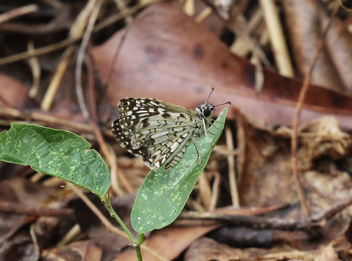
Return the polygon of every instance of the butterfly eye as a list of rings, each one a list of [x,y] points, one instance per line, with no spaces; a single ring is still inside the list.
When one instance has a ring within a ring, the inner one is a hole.
[[[211,114],[211,110],[207,108],[203,110],[203,114],[206,118],[207,117]]]

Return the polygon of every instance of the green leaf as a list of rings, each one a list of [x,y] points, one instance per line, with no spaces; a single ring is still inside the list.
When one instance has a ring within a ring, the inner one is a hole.
[[[0,132],[0,160],[23,165],[29,165],[35,170],[41,173],[51,175],[65,180],[82,187],[94,193],[100,197],[104,197],[110,185],[110,174],[107,166],[99,154],[94,150],[90,149],[90,144],[78,135],[62,130],[57,130],[36,125],[13,123],[9,131]]]
[[[134,230],[140,233],[146,233],[156,229],[162,228],[173,222],[181,212],[189,196],[208,160],[212,151],[218,140],[224,128],[224,123],[226,119],[227,109],[225,108],[220,114],[215,123],[209,128],[208,137],[205,135],[196,140],[197,147],[201,158],[201,163],[198,162],[196,149],[193,144],[188,147],[180,162],[173,168],[169,170],[165,170],[163,166],[156,170],[151,170],[145,179],[137,195],[131,215],[131,220]]]

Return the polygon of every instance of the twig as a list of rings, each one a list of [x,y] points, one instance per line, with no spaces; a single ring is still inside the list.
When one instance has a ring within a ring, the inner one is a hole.
[[[248,216],[232,215],[215,213],[193,212],[184,212],[178,217],[182,219],[199,220],[210,220],[225,223],[236,226],[244,226],[259,229],[276,229],[292,231],[293,230],[300,230],[307,231],[318,225],[317,223],[313,223],[309,220],[302,220],[298,221],[294,220],[287,220],[272,218],[266,218],[255,216]]]
[[[99,0],[96,2],[92,2],[92,4],[88,6],[86,12],[90,13],[89,18],[85,32],[83,33],[83,37],[78,53],[76,65],[75,75],[76,85],[75,83],[78,101],[81,111],[85,119],[89,119],[90,115],[85,102],[84,99],[82,84],[82,68],[87,46],[92,33],[93,27],[98,15],[103,1]]]
[[[344,209],[352,204],[352,197],[350,197],[345,199],[330,207],[328,210],[324,211],[321,212],[314,215],[312,215],[311,220],[316,221],[320,221],[324,219],[329,219],[335,215],[340,212]]]
[[[127,6],[127,2],[126,4],[125,0],[114,0],[114,1],[119,9],[122,10],[124,10],[128,8]],[[127,15],[125,19],[127,24],[129,24],[134,21],[133,20],[132,14],[128,15]]]
[[[19,110],[11,108],[0,108],[0,116],[10,117],[17,118],[24,120],[31,120],[42,121],[46,123],[56,125],[65,126],[65,128],[72,128],[76,130],[91,133],[93,132],[93,129],[88,125],[83,123],[75,122],[71,120],[66,120],[53,116],[40,112],[32,112],[30,111],[22,112]]]
[[[56,94],[60,85],[62,79],[70,62],[72,56],[75,49],[75,47],[71,46],[67,48],[62,56],[61,62],[60,62],[51,82],[49,86],[41,104],[41,109],[44,111],[48,111],[50,108]]]
[[[107,144],[99,128],[96,123],[92,120],[88,119],[89,123],[93,130],[95,136],[98,142],[104,156],[108,161],[110,168],[115,171],[116,172],[120,171],[121,172],[117,167],[116,162],[116,157],[112,157],[112,153]],[[123,193],[121,189],[118,185],[117,180],[114,180],[114,190],[117,194],[118,195],[123,195]],[[128,191],[128,189],[132,190],[127,181],[127,186],[125,186]],[[112,172],[111,174],[113,175],[113,171]],[[126,185],[126,181],[124,184]],[[121,175],[122,174],[118,175],[121,176]]]
[[[30,235],[32,239],[34,250],[32,250],[32,252],[31,256],[33,259],[34,260],[39,260],[40,256],[40,251],[37,238],[35,231],[36,224],[32,223],[30,227]]]
[[[195,19],[196,22],[201,23],[207,19],[213,12],[213,10],[209,7],[207,7],[201,11],[201,13],[196,16]]]
[[[113,225],[104,215],[89,199],[82,191],[81,189],[77,188],[74,186],[72,186],[73,191],[76,193],[89,208],[99,219],[106,228],[111,231],[128,240],[129,240],[129,237],[122,231]]]
[[[212,189],[212,193],[210,202],[209,207],[209,211],[214,211],[218,202],[221,182],[221,178],[219,173],[217,172],[215,172],[213,184]]]
[[[222,145],[216,145],[213,150],[214,151],[220,154],[220,155],[231,156],[238,156],[239,151],[237,150],[239,149],[235,149],[231,150],[227,149],[228,148]]]
[[[233,206],[237,207],[240,205],[236,178],[236,167],[235,163],[234,156],[228,155],[230,156],[227,156],[229,176],[229,182],[231,195],[232,203]],[[229,150],[233,150],[234,148],[233,141],[233,137],[231,131],[231,130],[227,125],[225,128],[226,142],[228,151]]]
[[[40,48],[34,49],[33,51],[29,52],[25,52],[6,57],[2,58],[0,58],[0,65],[3,65],[27,59],[35,56],[39,56],[47,54],[52,52],[66,47],[73,44],[81,39],[66,39],[62,41],[51,45]]]
[[[323,220],[328,220],[352,204],[352,197],[349,197],[333,206],[327,210],[316,214],[311,217],[311,218],[299,220],[289,220],[274,218],[269,218],[254,216],[248,216],[232,215],[216,213],[192,212],[183,212],[179,217],[180,219],[201,220],[209,220],[216,221],[238,226],[243,226],[250,227],[258,229],[276,229],[294,231],[299,230],[308,232],[314,229],[319,228],[324,224]]]
[[[142,1],[137,4],[129,9],[125,10],[124,10],[120,13],[114,16],[112,16],[103,21],[96,25],[93,31],[95,31],[93,32],[99,31],[107,27],[123,18],[127,17],[137,12],[141,9],[146,7],[146,6],[150,5],[150,2],[146,1]],[[154,4],[167,1],[168,0],[154,0],[153,3]]]
[[[30,89],[29,93],[29,97],[34,98],[37,94],[40,86],[40,82],[41,70],[40,64],[37,57],[36,56],[32,56],[28,61],[30,67],[32,71],[33,77],[33,83]],[[28,44],[28,52],[31,53],[32,53],[34,49],[34,45],[33,41],[30,41]]]
[[[13,202],[0,202],[0,212],[8,212],[18,214],[26,215],[43,216],[62,217],[66,217],[73,216],[73,212],[71,209],[65,208],[50,208],[46,207],[30,206],[28,204],[24,204]]]
[[[80,41],[81,37],[75,38],[70,38],[54,44],[40,48],[35,49],[32,53],[25,52],[6,57],[0,59],[0,65],[4,65],[10,63],[16,62],[22,60],[27,59],[34,56],[39,56],[47,54],[57,50],[62,49]],[[140,3],[133,7],[114,16],[108,18],[95,26],[93,32],[97,32],[118,21],[137,12],[141,9],[146,7],[146,6],[151,4],[149,3]],[[161,2],[166,0],[158,0],[157,2]]]
[[[81,110],[84,116],[89,122],[93,129],[95,135],[102,151],[106,159],[108,159],[110,167],[116,172],[118,172],[115,160],[111,157],[111,153],[105,141],[101,132],[97,125],[94,121],[90,119],[90,115],[84,100],[81,76],[82,74],[82,67],[86,49],[91,35],[94,27],[94,24],[96,20],[103,2],[103,1],[99,0],[93,8],[92,6],[92,13],[90,16],[88,24],[78,53],[76,70],[75,75],[76,73],[76,87],[77,95]],[[117,194],[121,196],[123,193],[121,189],[118,184],[117,180],[114,180],[114,189]],[[127,188],[132,189],[128,185]]]
[[[48,88],[40,108],[44,111],[48,111],[50,108],[56,94],[66,71],[71,60],[71,58],[77,48],[73,45],[70,45],[65,51],[63,55],[63,59],[61,61]],[[95,5],[96,0],[89,0],[83,9],[76,18],[70,30],[70,38],[74,39],[81,38],[84,34],[84,30],[87,24],[87,20],[91,13]],[[83,111],[84,118],[88,118],[86,116]]]
[[[96,76],[94,65],[94,59],[90,51],[91,49],[90,47],[88,53],[87,51],[87,55],[85,59],[85,63],[87,72],[86,71],[88,89],[89,95],[89,100],[88,104],[90,104],[90,118],[95,122],[101,122],[99,117],[98,114],[98,106],[97,102],[98,102],[97,96],[96,94],[100,86],[96,86],[96,84],[102,84],[100,80],[100,79],[96,81],[95,75]]]
[[[345,10],[349,12],[352,11],[352,8],[348,8],[345,6],[344,5],[342,1],[343,0],[339,0],[339,3],[341,7],[345,9]]]
[[[305,217],[308,218],[309,216],[309,212],[306,200],[305,199],[298,171],[297,155],[298,133],[298,129],[300,113],[301,111],[306,94],[309,88],[309,84],[310,78],[318,57],[324,45],[324,39],[332,23],[332,19],[336,14],[339,6],[337,2],[331,16],[331,18],[324,31],[320,42],[313,59],[309,67],[309,69],[304,79],[303,85],[298,98],[296,109],[293,121],[292,132],[291,148],[292,170],[293,174],[297,192],[300,203]]]
[[[76,238],[81,234],[81,229],[78,223],[76,223],[61,239],[57,244],[57,246],[61,247],[66,245],[73,241]]]
[[[199,192],[199,196],[203,205],[206,210],[211,211],[210,208],[210,203],[212,196],[212,192],[210,186],[209,181],[206,176],[206,174],[203,170],[198,180],[197,184]]]
[[[286,44],[285,39],[281,25],[279,17],[278,12],[275,5],[275,1],[271,0],[261,0],[260,3],[263,10],[264,16],[269,34],[273,50],[275,60],[280,74],[284,76],[293,77],[294,73],[290,59],[289,53]]]
[[[183,4],[182,3],[183,7],[183,12],[187,14],[187,15],[192,17],[193,15],[194,17],[195,11],[195,5],[194,0],[185,0]]]
[[[116,156],[112,147],[108,144],[107,145],[106,143],[109,154],[108,156],[108,160],[110,164],[111,182],[111,188],[112,188],[116,195],[120,196],[124,195],[124,193],[121,188],[117,177],[117,163]]]
[[[8,12],[4,13],[0,15],[0,24],[23,15],[37,11],[39,9],[37,5],[33,4],[31,5],[29,5],[14,9]]]

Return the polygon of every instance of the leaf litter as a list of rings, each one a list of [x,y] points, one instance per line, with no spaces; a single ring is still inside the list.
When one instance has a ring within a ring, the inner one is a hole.
[[[281,26],[289,51],[294,74],[288,78],[280,75],[283,69],[276,58],[280,54],[270,45],[277,40],[268,33],[263,11],[268,9],[255,1],[238,1],[232,6],[217,6],[208,1],[188,1],[182,8],[174,3],[160,3],[156,1],[147,6],[143,1],[134,6],[116,6],[109,2],[101,7],[88,49],[83,72],[84,97],[90,114],[108,143],[100,141],[90,122],[84,118],[77,101],[74,73],[78,50],[72,37],[82,38],[91,13],[83,0],[75,3],[54,1],[24,14],[17,10],[17,20],[7,20],[0,25],[3,37],[1,45],[0,106],[1,123],[3,131],[14,121],[30,121],[37,124],[74,131],[89,140],[115,168],[111,168],[117,178],[109,196],[117,199],[116,207],[127,224],[134,196],[148,170],[137,159],[132,159],[114,143],[108,128],[118,100],[127,97],[153,97],[193,109],[204,97],[211,87],[216,87],[212,102],[219,103],[230,100],[234,106],[228,118],[236,149],[229,152],[224,146],[224,136],[188,202],[185,211],[206,212],[215,207],[214,212],[227,218],[233,215],[259,217],[273,224],[284,221],[315,221],[314,217],[321,216],[312,229],[287,231],[283,229],[258,229],[260,223],[229,225],[232,220],[226,222],[185,218],[176,221],[174,225],[148,235],[145,245],[159,253],[159,259],[200,260],[210,257],[217,260],[283,260],[335,260],[339,257],[350,258],[349,232],[351,209],[347,208],[351,192],[351,103],[348,58],[351,52],[349,27],[351,16],[349,10],[341,7],[332,18],[334,1],[286,1],[273,6],[280,16],[275,26]],[[15,254],[24,260],[41,257],[43,261],[55,257],[66,258],[83,253],[93,260],[135,260],[125,239],[106,230],[87,208],[78,208],[82,204],[62,181],[35,173],[27,168],[1,163],[1,172],[3,233],[1,239],[2,259]],[[311,219],[307,220],[301,210],[292,173],[291,152],[292,122],[304,75],[308,72],[314,49],[323,40],[323,32],[328,22],[332,21],[325,45],[315,65],[301,112],[297,136],[297,164],[300,180]],[[235,155],[235,170],[241,209],[231,207],[233,188],[229,185],[227,155]],[[251,248],[242,248],[246,236],[253,238]],[[147,248],[144,252],[144,260],[157,260]],[[2,9],[9,10],[23,7],[14,2]],[[108,144],[113,144],[115,151],[103,148]],[[49,85],[58,87],[55,92],[49,91]],[[98,207],[102,202],[92,199]],[[30,230],[34,224],[34,235]]]

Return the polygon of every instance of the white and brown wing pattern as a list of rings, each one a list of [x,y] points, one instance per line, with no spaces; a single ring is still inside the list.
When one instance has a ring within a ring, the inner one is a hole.
[[[119,113],[119,118],[112,123],[112,131],[121,146],[134,155],[141,157],[144,162],[152,169],[156,169],[165,164],[165,169],[171,169],[179,162],[188,146],[195,136],[200,136],[204,134],[204,129],[209,126],[210,119],[214,111],[214,106],[206,102],[197,107],[196,111],[189,110],[185,108],[154,99],[148,98],[127,98],[121,100],[118,105]]]

